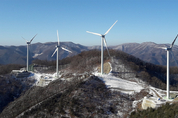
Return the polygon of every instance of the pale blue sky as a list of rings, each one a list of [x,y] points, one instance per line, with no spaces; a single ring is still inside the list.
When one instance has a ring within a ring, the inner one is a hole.
[[[104,34],[115,21],[118,20],[116,24],[106,36],[106,38],[108,45],[118,45],[124,43],[136,42],[137,43],[147,42],[164,43],[171,43],[176,36],[178,32],[178,1],[174,0],[1,0],[0,7],[0,45],[25,45],[24,40],[20,37],[23,37],[29,41],[34,35],[38,33],[38,34],[32,43],[42,42],[40,43],[49,42],[53,42],[57,41],[56,30],[59,30],[59,37],[62,42],[66,41],[70,41],[76,43],[88,46],[95,45],[100,45],[101,40],[99,36],[92,35],[85,32],[88,31]],[[175,43],[177,46],[178,42]]]

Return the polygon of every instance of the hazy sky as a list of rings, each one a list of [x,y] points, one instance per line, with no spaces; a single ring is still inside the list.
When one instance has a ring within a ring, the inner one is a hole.
[[[56,29],[59,31],[59,35],[60,41],[64,42],[69,41],[80,44],[88,46],[95,45],[100,45],[101,37],[86,33],[88,31],[104,34],[115,21],[118,20],[116,24],[106,36],[106,38],[108,45],[118,45],[124,43],[135,42],[140,43],[144,42],[167,43],[171,43],[176,36],[178,32],[178,1],[174,0],[0,0],[0,45],[25,45],[25,41],[20,37],[23,37],[29,41],[34,35],[38,33],[38,34],[32,43],[42,42],[40,43],[49,42],[53,42],[57,41]],[[177,45],[178,41],[174,43]]]

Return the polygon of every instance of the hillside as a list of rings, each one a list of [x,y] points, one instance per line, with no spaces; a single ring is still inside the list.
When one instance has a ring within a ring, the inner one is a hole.
[[[35,84],[18,98],[6,106],[0,115],[0,117],[4,117],[9,118],[18,116],[19,117],[48,117],[89,117],[127,117],[132,110],[135,110],[140,107],[141,102],[144,97],[149,94],[152,93],[149,84],[157,88],[164,89],[166,88],[165,81],[166,68],[162,66],[158,66],[150,63],[145,62],[131,55],[125,53],[121,51],[110,50],[111,58],[109,58],[106,50],[104,53],[104,59],[105,63],[111,63],[104,67],[110,66],[110,71],[109,75],[102,76],[96,73],[100,70],[96,68],[100,65],[100,51],[96,50],[92,50],[86,51],[72,57],[68,57],[59,61],[60,78],[57,78],[45,87],[35,86],[37,81],[39,81],[39,76],[30,76],[31,80],[32,78],[36,79]],[[50,74],[54,74],[55,70],[55,61],[40,60],[36,60],[32,62],[36,65],[34,74],[43,74],[44,72]],[[178,90],[177,85],[177,68],[171,68],[171,80],[173,81],[171,84],[171,90]]]

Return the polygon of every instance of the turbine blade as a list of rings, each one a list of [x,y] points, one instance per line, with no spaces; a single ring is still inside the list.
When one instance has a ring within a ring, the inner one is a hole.
[[[110,58],[110,54],[107,46],[106,39],[104,37],[104,42],[109,56]]]
[[[30,40],[30,44],[34,38],[35,38],[37,34]]]
[[[112,28],[117,22],[119,20],[116,20],[114,24],[108,29],[104,35],[106,35]]]
[[[73,53],[71,51],[63,47],[61,47],[62,49],[71,53]]]
[[[155,47],[158,48],[165,49],[166,51],[167,47]]]
[[[51,57],[53,57],[56,52],[57,52],[58,48],[56,48],[56,49],[52,55]]]
[[[28,42],[25,38],[21,37],[27,42]]]
[[[88,31],[85,32],[93,34],[95,35],[102,36],[101,34]]]
[[[178,64],[176,60],[173,52],[171,51],[170,51],[172,55],[177,66],[178,68]]]
[[[172,45],[169,47],[172,48],[178,36],[178,33],[177,35],[173,42],[172,41]]]
[[[58,47],[60,45],[59,38],[58,31],[57,29],[57,33],[58,43]]]

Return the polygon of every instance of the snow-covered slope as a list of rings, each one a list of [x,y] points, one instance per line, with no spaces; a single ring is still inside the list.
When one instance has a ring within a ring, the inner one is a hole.
[[[121,92],[129,94],[133,94],[135,92],[140,92],[143,88],[144,90],[143,86],[135,82],[133,82],[126,80],[110,75],[103,74],[103,75],[96,73],[95,72],[95,76],[97,76],[105,83],[107,87],[112,89],[121,91]]]
[[[159,107],[167,102],[173,102],[174,99],[173,98],[169,99],[166,99],[166,90],[162,90],[148,85],[142,81],[138,81],[138,80],[138,78],[129,79],[132,80],[137,80],[137,81],[129,81],[128,79],[126,80],[119,77],[113,76],[112,71],[113,68],[112,67],[113,64],[108,64],[111,66],[111,70],[109,74],[101,74],[96,71],[93,74],[98,77],[104,82],[106,86],[112,90],[120,91],[121,92],[126,94],[135,95],[133,94],[138,93],[142,90],[147,90],[148,92],[147,96],[142,96],[144,97],[138,100],[133,101],[133,108],[136,108],[138,103],[141,102],[142,104],[142,109],[148,109],[146,108],[150,107],[154,108]],[[170,91],[170,92],[174,97],[177,93],[178,95],[178,91]],[[124,69],[120,64],[118,65],[121,70]],[[117,66],[117,64],[114,65]],[[126,71],[129,72],[129,70]]]

